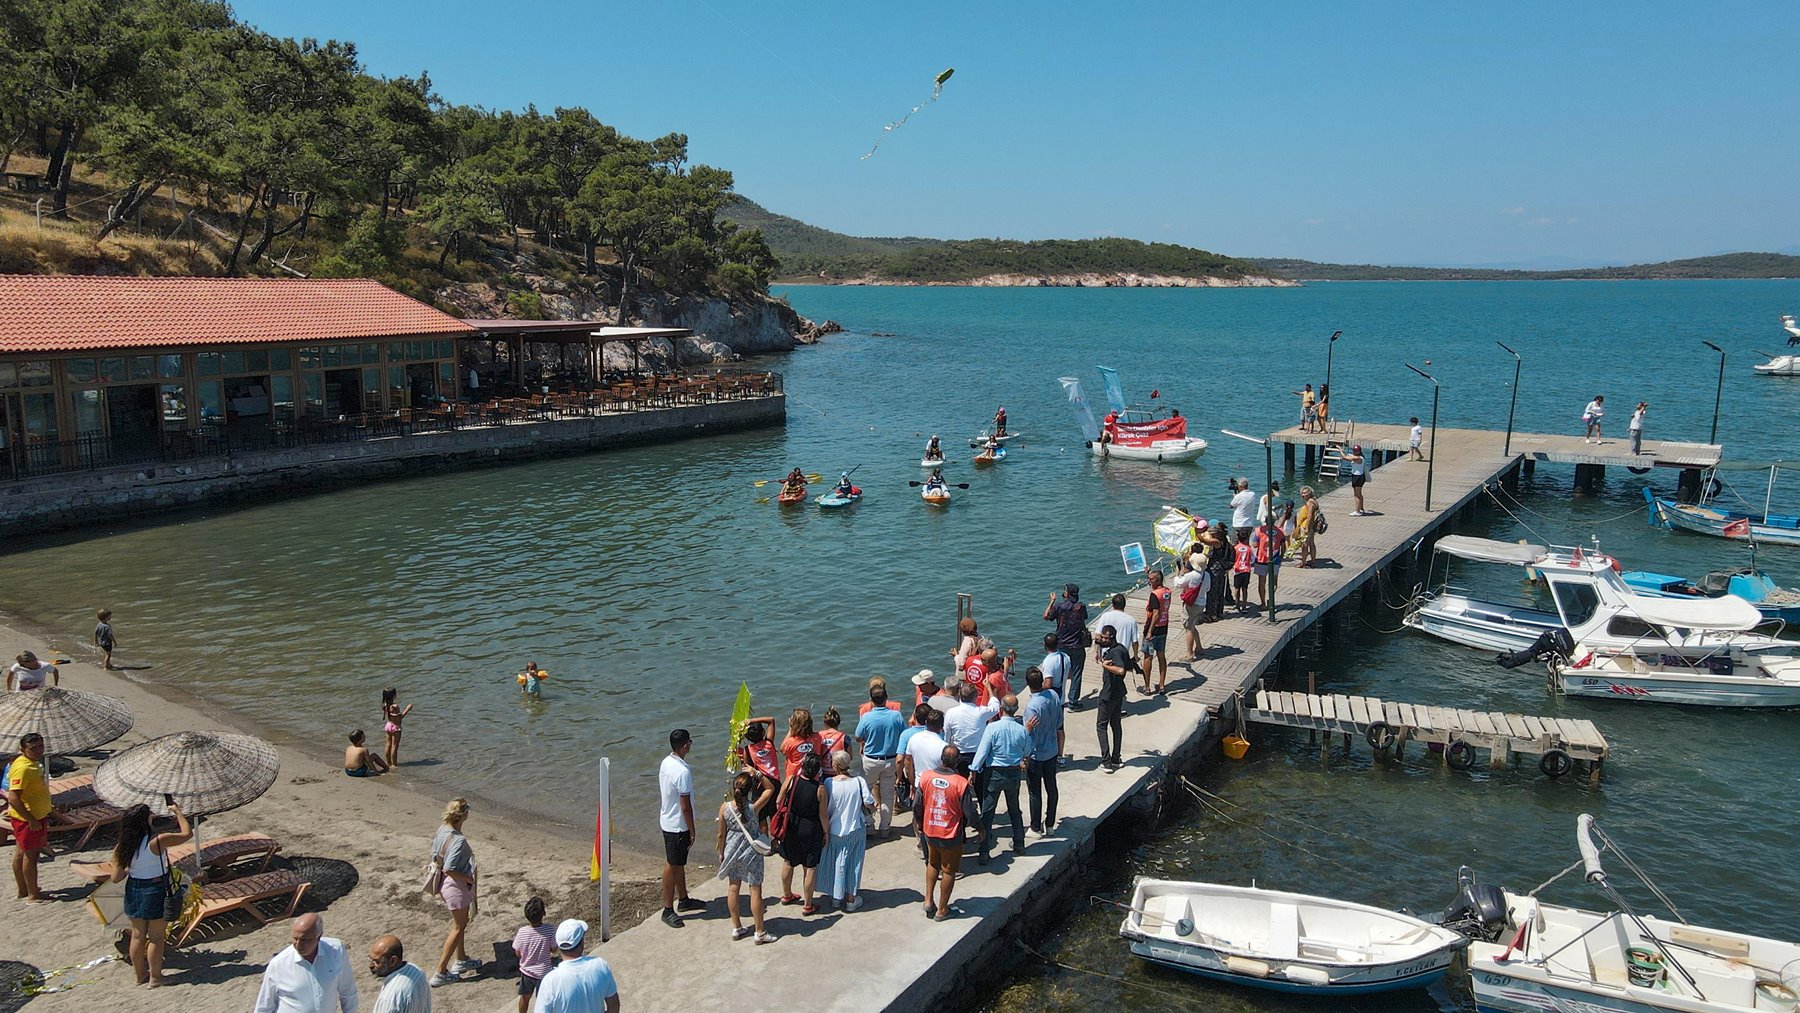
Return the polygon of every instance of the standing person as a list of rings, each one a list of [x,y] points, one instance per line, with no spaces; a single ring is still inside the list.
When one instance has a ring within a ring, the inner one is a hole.
[[[1411,459],[1419,462],[1424,459],[1421,447],[1423,436],[1423,428],[1418,417],[1410,417],[1409,447]]]
[[[1584,408],[1582,420],[1586,430],[1586,442],[1598,444],[1601,440],[1602,419],[1604,414],[1604,395],[1596,395]]]
[[[1228,488],[1232,491],[1229,502],[1234,537],[1237,542],[1247,541],[1255,521],[1256,496],[1250,491],[1249,480],[1243,477],[1230,479]]]
[[[1246,541],[1234,545],[1232,555],[1232,580],[1235,601],[1241,609],[1248,608],[1248,589],[1254,562],[1254,550],[1250,543]]]
[[[615,977],[610,965],[600,957],[584,955],[587,923],[578,919],[567,919],[559,924],[555,933],[558,963],[545,977],[539,992],[537,1013],[620,1013],[620,999]]]
[[[1145,610],[1143,651],[1144,665],[1142,672],[1143,690],[1146,695],[1166,693],[1166,679],[1167,671],[1166,646],[1169,630],[1173,598],[1171,589],[1164,585],[1162,571],[1153,568],[1147,575],[1148,587]],[[1154,691],[1150,681],[1152,668],[1157,668],[1158,674]]]
[[[818,753],[809,753],[790,773],[786,787],[789,808],[787,828],[778,846],[784,862],[781,878],[784,904],[802,903],[802,915],[816,914],[818,910],[814,902],[818,869],[825,843],[823,821],[827,806],[826,790],[820,776],[821,762]],[[792,884],[796,868],[802,869],[802,895],[792,893]]]
[[[323,936],[322,916],[308,912],[297,917],[292,924],[291,944],[274,955],[266,965],[253,1013],[355,1013],[358,1003],[355,983],[345,948],[340,940]]]
[[[912,787],[915,837],[921,858],[928,857],[922,822],[923,794],[920,788],[922,778],[941,769],[940,764],[946,742],[943,737],[943,713],[933,708],[926,708],[925,719],[922,725],[909,730],[910,739],[904,740],[901,761],[904,776]]]
[[[114,631],[110,623],[112,615],[111,610],[102,608],[97,613],[97,623],[93,633],[93,645],[103,652],[103,670],[116,670],[111,659],[116,644]]]
[[[544,977],[554,965],[554,930],[543,923],[547,909],[541,897],[533,896],[524,904],[524,915],[527,923],[516,930],[511,946],[517,960],[520,979],[517,987],[518,999],[518,1013],[530,1013],[532,1001]]]
[[[972,616],[966,616],[958,621],[958,646],[951,652],[954,662],[953,677],[962,672],[969,658],[978,653],[979,636],[977,623]]]
[[[1060,601],[1053,592],[1042,619],[1056,622],[1056,648],[1066,655],[1070,663],[1064,698],[1068,707],[1079,710],[1081,693],[1081,680],[1085,664],[1086,650],[1092,639],[1087,627],[1088,618],[1086,605],[1081,601],[1077,584],[1067,583]]]
[[[899,712],[903,709],[900,702],[891,698],[885,677],[877,675],[870,678],[868,684],[870,699],[859,707],[858,716],[868,713],[875,706],[876,690],[880,690],[880,697],[884,705],[889,709]]]
[[[1302,432],[1311,432],[1313,427],[1316,396],[1311,383],[1306,383],[1302,390],[1293,392],[1299,396],[1301,401],[1300,428]]]
[[[780,748],[786,763],[786,778],[793,779],[806,756],[818,756],[822,762],[826,752],[823,738],[815,732],[811,711],[807,708],[795,708],[790,715],[787,737],[783,740]]]
[[[960,872],[966,826],[964,799],[970,789],[967,780],[953,771],[962,764],[955,747],[946,745],[942,750],[936,770],[922,775],[918,783],[921,800],[921,831],[927,854],[924,893],[926,915],[940,921],[950,918],[950,900],[955,880]]]
[[[764,836],[758,812],[774,795],[774,787],[747,771],[740,771],[732,780],[729,796],[721,806],[718,816],[718,877],[727,881],[727,907],[732,925],[732,940],[737,941],[754,935],[758,945],[774,942],[778,938],[765,931],[763,885],[765,877],[765,848],[772,850],[772,843]],[[749,904],[753,928],[746,928],[741,922],[740,895],[746,885],[749,891]]]
[[[1130,656],[1119,642],[1116,629],[1110,625],[1103,625],[1096,641],[1099,663],[1103,674],[1096,725],[1102,765],[1110,774],[1122,764],[1122,711],[1127,689],[1127,675],[1133,665]]]
[[[969,767],[985,728],[1000,710],[1000,703],[992,698],[985,703],[977,703],[978,695],[976,685],[966,682],[958,690],[959,705],[945,715],[943,733],[945,740],[958,748],[964,767],[957,772],[969,776]]]
[[[1129,656],[1135,663],[1139,657],[1140,633],[1138,623],[1125,610],[1128,598],[1123,594],[1113,594],[1109,609],[1102,612],[1096,621],[1097,626],[1113,626],[1116,644],[1128,649]],[[1096,639],[1094,651],[1095,660],[1100,660],[1104,647]]]
[[[370,973],[382,981],[372,1013],[431,1013],[432,1004],[429,986],[423,970],[405,960],[402,941],[396,936],[389,934],[380,937],[370,946]],[[520,1011],[526,1013],[525,998],[521,996]]]
[[[1043,681],[1042,674],[1028,669],[1026,682],[1032,693],[1024,723],[1030,738],[1030,752],[1025,762],[1029,803],[1031,831],[1043,837],[1055,824],[1058,793],[1056,774],[1062,751],[1063,711],[1058,695]]]
[[[1257,588],[1259,599],[1259,608],[1268,605],[1268,585],[1272,582],[1278,582],[1278,572],[1286,546],[1286,537],[1279,526],[1271,521],[1265,521],[1253,532],[1251,547],[1254,558],[1253,568],[1257,578]]]
[[[43,688],[47,684],[51,686],[60,686],[60,673],[56,666],[47,662],[41,662],[32,651],[24,651],[17,655],[14,664],[7,669],[7,682],[6,687],[8,692],[32,690]]]
[[[1329,403],[1330,397],[1329,386],[1321,384],[1318,399],[1315,409],[1315,432],[1325,432],[1329,430],[1330,407]]]
[[[1260,524],[1268,521],[1275,516],[1272,505],[1278,500],[1280,493],[1280,485],[1278,481],[1269,483],[1268,489],[1258,500],[1256,516],[1256,523]]]
[[[846,912],[853,912],[864,906],[859,891],[866,851],[867,831],[866,812],[874,807],[875,799],[863,777],[850,774],[852,759],[846,751],[832,753],[833,777],[826,784],[826,843],[822,865],[828,878],[827,891],[833,903]]]
[[[664,757],[659,768],[660,824],[665,848],[665,863],[662,876],[662,922],[676,929],[684,924],[679,912],[704,910],[704,903],[689,897],[685,869],[694,836],[695,823],[692,799],[693,790],[691,769],[685,759],[692,746],[691,736],[686,728],[678,728],[669,733],[670,753]]]
[[[1208,587],[1207,594],[1206,616],[1209,621],[1222,620],[1225,605],[1234,602],[1229,577],[1234,561],[1233,550],[1229,540],[1229,533],[1223,521],[1218,521],[1212,526],[1207,562]]]
[[[818,733],[822,744],[821,757],[828,758],[840,751],[850,750],[849,739],[841,730],[841,715],[835,706],[829,706],[823,714],[824,729]]]
[[[1644,415],[1649,406],[1648,402],[1640,401],[1636,406],[1630,418],[1628,426],[1631,442],[1631,454],[1636,455],[1642,454],[1642,435]]]
[[[48,822],[54,810],[49,790],[48,775],[44,762],[45,743],[42,734],[31,732],[21,736],[18,755],[7,768],[5,792],[15,849],[12,866],[18,897],[33,905],[43,901],[39,889],[39,853],[49,847]]]
[[[463,973],[479,970],[479,962],[468,957],[465,945],[467,925],[477,901],[478,873],[471,846],[461,830],[471,810],[468,802],[458,796],[447,804],[432,844],[433,861],[443,870],[439,894],[452,916],[452,927],[444,942],[437,968],[429,983],[434,988],[458,981]]]
[[[1365,509],[1363,487],[1367,480],[1367,466],[1361,444],[1351,446],[1349,453],[1344,455],[1343,460],[1350,470],[1352,491],[1356,506],[1351,516],[1366,516],[1369,512]]]
[[[1174,582],[1174,588],[1183,609],[1183,627],[1191,662],[1198,659],[1203,649],[1199,627],[1204,623],[1209,581],[1206,571],[1195,567],[1186,558],[1178,564],[1179,573]]]
[[[1297,565],[1303,568],[1311,568],[1316,560],[1316,536],[1319,523],[1323,516],[1315,490],[1310,486],[1303,486],[1300,491],[1302,504],[1296,518],[1295,536]]]
[[[1037,667],[1042,674],[1044,684],[1057,692],[1059,699],[1066,693],[1070,675],[1071,663],[1070,655],[1060,647],[1055,634],[1046,634],[1043,641],[1045,652],[1044,658]]]
[[[885,683],[870,688],[871,708],[859,717],[853,736],[859,745],[862,756],[862,771],[872,791],[876,806],[875,833],[884,836],[890,832],[892,815],[896,804],[895,794],[898,765],[899,741],[905,730],[905,722],[900,714],[887,706]]]
[[[382,692],[383,729],[385,736],[385,761],[390,770],[398,766],[398,751],[402,736],[402,722],[409,715],[413,705],[409,703],[403,708],[397,704],[397,687],[387,687]]]
[[[124,909],[130,924],[129,954],[138,985],[163,986],[163,953],[168,931],[164,901],[170,890],[168,850],[192,839],[192,831],[178,804],[170,803],[169,808],[177,820],[177,832],[161,834],[154,833],[149,807],[140,803],[125,810],[114,851],[112,882],[125,881]]]
[[[981,786],[980,865],[989,865],[993,844],[993,820],[1000,798],[1005,797],[1011,827],[1012,849],[1014,854],[1024,851],[1025,816],[1020,808],[1019,791],[1024,775],[1024,763],[1032,748],[1029,735],[1018,719],[1019,703],[1016,696],[1008,694],[1000,702],[1001,715],[984,729],[970,768],[979,776]]]

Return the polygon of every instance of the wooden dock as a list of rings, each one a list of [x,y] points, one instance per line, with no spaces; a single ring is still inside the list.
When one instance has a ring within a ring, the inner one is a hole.
[[[1449,708],[1397,702],[1359,696],[1325,695],[1259,690],[1243,716],[1250,722],[1306,729],[1327,734],[1343,734],[1347,747],[1354,738],[1361,738],[1378,752],[1391,750],[1398,758],[1411,740],[1441,747],[1447,765],[1454,769],[1468,769],[1476,762],[1476,750],[1488,750],[1490,767],[1500,768],[1512,765],[1521,756],[1535,757],[1542,772],[1554,778],[1568,773],[1578,762],[1586,765],[1596,780],[1609,750],[1606,739],[1591,721]]]
[[[1701,469],[1718,465],[1722,455],[1721,445],[1657,440],[1643,440],[1643,454],[1631,454],[1629,437],[1610,436],[1594,444],[1577,435],[1513,432],[1510,451],[1528,462],[1643,468]],[[1323,448],[1332,445],[1361,444],[1366,451],[1399,454],[1408,452],[1410,445],[1410,426],[1366,423],[1339,424],[1330,432],[1304,432],[1294,426],[1271,435],[1271,439],[1290,448],[1287,452],[1289,467],[1293,467],[1293,447]],[[1447,444],[1463,446],[1473,443],[1492,443],[1492,453],[1501,454],[1506,442],[1504,432],[1440,428],[1436,435],[1441,452]],[[1427,429],[1427,443],[1432,436]]]

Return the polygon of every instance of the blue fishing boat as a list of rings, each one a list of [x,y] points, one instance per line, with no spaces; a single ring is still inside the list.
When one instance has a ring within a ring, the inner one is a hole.
[[[1639,595],[1666,598],[1714,598],[1733,595],[1749,600],[1766,618],[1779,619],[1793,625],[1800,620],[1800,592],[1780,587],[1766,574],[1752,567],[1736,571],[1714,571],[1697,580],[1644,571],[1627,571],[1621,574],[1622,579]]]
[[[1754,543],[1800,546],[1800,515],[1775,513],[1771,508],[1776,477],[1783,466],[1792,466],[1794,462],[1777,462],[1755,467],[1757,471],[1767,468],[1769,474],[1768,489],[1763,511],[1759,512],[1729,509],[1719,505],[1715,498],[1722,487],[1714,469],[1708,473],[1702,485],[1704,495],[1699,503],[1687,504],[1657,496],[1652,489],[1645,487],[1644,494],[1650,508],[1650,523],[1657,526],[1731,539],[1746,539]]]

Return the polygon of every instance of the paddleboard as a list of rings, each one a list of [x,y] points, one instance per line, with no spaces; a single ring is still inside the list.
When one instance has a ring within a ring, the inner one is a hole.
[[[850,496],[840,496],[834,491],[821,496],[817,500],[818,505],[825,509],[838,509],[846,507],[859,501],[862,495],[860,488],[853,487]]]
[[[920,466],[926,469],[941,468],[947,463],[945,459],[941,458],[934,459],[926,458],[920,459]]]

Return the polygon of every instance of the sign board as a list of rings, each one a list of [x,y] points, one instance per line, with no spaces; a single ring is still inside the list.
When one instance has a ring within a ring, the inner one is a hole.
[[[1145,553],[1141,543],[1135,542],[1119,546],[1126,573],[1129,575],[1143,573],[1148,568]]]

